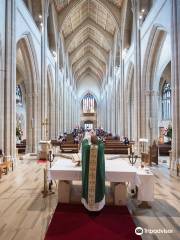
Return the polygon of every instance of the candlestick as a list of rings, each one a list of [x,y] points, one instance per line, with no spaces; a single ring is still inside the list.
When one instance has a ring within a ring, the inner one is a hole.
[[[134,163],[135,164],[138,157],[138,156],[133,153],[135,152],[133,152],[128,156],[129,158],[130,165],[131,163],[133,167]]]
[[[134,153],[134,145],[132,145],[132,153]]]

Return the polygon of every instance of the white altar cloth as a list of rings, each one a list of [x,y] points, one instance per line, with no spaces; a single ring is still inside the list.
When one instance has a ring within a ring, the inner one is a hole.
[[[106,160],[105,163],[105,180],[111,182],[129,182],[133,185],[136,185],[138,188],[138,200],[143,201],[153,201],[154,195],[154,177],[152,173],[151,172],[147,173],[144,169],[139,169],[135,166],[131,166],[128,162],[122,159],[117,159],[115,160]],[[48,170],[48,175],[50,180],[54,180],[75,181],[81,181],[81,175],[82,167],[80,166],[74,166],[74,162],[73,164],[71,160],[62,158],[55,162],[51,169]]]

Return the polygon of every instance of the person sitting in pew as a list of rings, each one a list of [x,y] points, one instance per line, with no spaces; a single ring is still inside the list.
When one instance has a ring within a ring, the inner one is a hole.
[[[124,137],[124,139],[123,143],[125,144],[129,144],[129,139],[126,137]]]

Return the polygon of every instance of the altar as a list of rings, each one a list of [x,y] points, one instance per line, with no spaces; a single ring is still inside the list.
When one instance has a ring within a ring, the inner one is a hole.
[[[120,159],[105,160],[105,180],[113,185],[114,185],[114,205],[123,205],[126,203],[127,193],[126,183],[130,183],[132,187],[133,186],[137,186],[138,190],[137,199],[140,201],[144,201],[148,202],[153,201],[154,197],[154,178],[153,174],[150,170],[138,168],[129,164],[128,159],[122,159],[118,158]],[[71,191],[71,181],[81,181],[81,166],[75,166],[72,160],[60,158],[54,164],[51,169],[48,170],[48,174],[49,180],[58,180],[59,182],[58,193],[59,191],[59,202],[69,202]]]

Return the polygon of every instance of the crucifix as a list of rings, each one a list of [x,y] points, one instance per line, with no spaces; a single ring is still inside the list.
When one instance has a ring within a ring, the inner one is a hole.
[[[48,140],[48,128],[47,127],[49,123],[48,124],[48,120],[47,117],[44,121],[44,123],[43,121],[41,125],[44,127],[45,127],[45,137],[46,139],[44,140]]]

